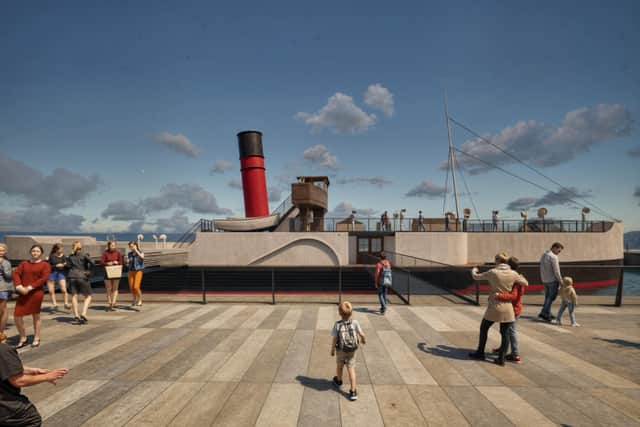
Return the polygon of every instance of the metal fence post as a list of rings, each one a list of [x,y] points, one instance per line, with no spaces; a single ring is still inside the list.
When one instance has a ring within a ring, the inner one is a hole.
[[[411,297],[411,271],[408,269],[407,268],[408,274],[408,290],[407,301],[410,306],[411,303],[410,301]]]
[[[272,267],[271,272],[272,298],[272,304],[274,305],[276,304],[275,297],[275,271]]]
[[[339,290],[338,288],[339,298],[339,304],[341,304],[342,300],[342,267],[340,264],[339,269],[339,278],[338,282]]]
[[[615,306],[620,307],[622,302],[623,290],[624,266],[623,268],[623,265],[620,269],[621,271],[615,299]]]
[[[207,304],[206,294],[205,277],[205,272],[203,267],[201,270],[201,278],[202,298],[202,304]]]

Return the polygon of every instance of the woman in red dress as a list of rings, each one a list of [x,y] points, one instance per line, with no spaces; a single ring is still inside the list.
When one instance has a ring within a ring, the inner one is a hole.
[[[21,348],[27,346],[27,337],[23,317],[27,315],[31,314],[33,318],[34,330],[34,338],[32,343],[32,347],[38,347],[40,344],[40,335],[41,325],[40,314],[42,301],[44,297],[44,292],[43,285],[46,283],[51,271],[51,267],[49,263],[41,260],[43,249],[40,245],[35,245],[30,248],[31,260],[21,262],[17,268],[13,271],[13,281],[19,296],[15,306],[14,315],[14,320],[20,336],[19,342],[16,348]]]

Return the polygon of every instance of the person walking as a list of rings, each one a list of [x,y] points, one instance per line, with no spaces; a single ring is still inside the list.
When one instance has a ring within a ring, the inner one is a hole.
[[[133,299],[132,306],[136,306],[138,307],[142,306],[142,300],[141,285],[144,267],[144,253],[140,249],[137,241],[129,241],[129,251],[127,255],[128,259],[128,280],[130,289]]]
[[[376,265],[375,282],[375,286],[377,290],[379,301],[381,306],[380,313],[384,315],[386,311],[387,303],[387,289],[392,286],[392,272],[391,265],[384,254],[381,254],[378,262]]]
[[[22,261],[13,272],[12,276],[16,291],[19,295],[14,308],[14,320],[19,333],[19,341],[16,347],[18,349],[27,346],[27,337],[24,322],[24,316],[28,315],[32,315],[34,330],[34,337],[31,346],[36,347],[40,346],[41,326],[41,320],[40,315],[42,302],[44,297],[44,291],[43,287],[47,280],[51,271],[51,267],[49,263],[42,260],[43,250],[42,246],[36,244],[31,247],[30,251],[31,259],[27,261]]]
[[[498,210],[494,210],[493,212],[492,210],[492,231],[496,232],[498,229],[499,212]]]
[[[343,383],[343,370],[346,365],[350,383],[349,400],[354,401],[358,399],[355,368],[356,364],[356,352],[360,343],[366,344],[366,337],[358,321],[352,318],[353,309],[350,302],[344,301],[339,306],[339,313],[341,320],[335,322],[331,332],[332,338],[332,342],[330,354],[336,357],[336,376],[333,377],[333,382],[337,387],[341,387]]]
[[[121,277],[121,274],[112,276],[105,267],[105,277],[104,282],[107,295],[107,300],[108,304],[107,311],[115,311],[119,289],[119,285]],[[111,240],[107,242],[107,247],[101,258],[101,264],[103,267],[114,266],[120,266],[121,269],[124,261],[121,253],[116,247],[115,241]]]
[[[422,210],[419,210],[418,221],[418,231],[422,231],[422,232],[426,231],[425,228],[424,223],[424,219]]]
[[[7,245],[3,243],[0,243],[0,333],[4,332],[6,328],[8,317],[7,303],[10,294],[14,289],[12,278],[12,267],[10,261],[5,257],[8,249]]]
[[[557,296],[560,283],[562,282],[562,276],[560,271],[558,255],[563,251],[564,247],[560,242],[554,242],[549,250],[544,253],[540,260],[540,276],[544,286],[544,303],[541,311],[538,317],[546,321],[552,321],[555,317],[551,315],[551,307]]]
[[[55,291],[55,284],[58,283],[63,296],[64,306],[66,309],[70,308],[68,301],[68,296],[65,273],[67,268],[66,259],[64,252],[63,245],[60,243],[55,243],[51,249],[48,261],[51,266],[51,272],[48,279],[47,284],[52,304],[52,310],[57,311],[57,305]]]
[[[388,214],[389,213],[385,210],[381,218],[383,227],[383,231],[389,231],[391,230],[390,221]]]
[[[578,327],[581,325],[577,323],[575,316],[574,310],[577,305],[577,295],[575,290],[573,286],[573,279],[570,277],[564,277],[561,286],[560,290],[560,294],[562,299],[562,303],[557,314],[557,318],[554,323],[558,325],[562,325],[561,319],[565,309],[568,308],[570,318],[572,327]]]
[[[510,292],[514,283],[524,283],[526,280],[513,270],[507,263],[509,256],[504,253],[500,253],[495,256],[495,267],[483,273],[479,273],[477,267],[474,267],[471,272],[474,280],[487,280],[490,286],[489,301],[480,326],[479,341],[477,351],[469,353],[469,358],[484,360],[486,343],[489,329],[496,322],[500,322],[501,345],[495,363],[504,367],[507,347],[509,338],[508,331],[515,319],[514,309],[511,303],[501,301],[495,297],[495,293],[505,293]]]
[[[72,294],[72,311],[74,318],[75,324],[84,324],[88,323],[87,313],[92,299],[92,291],[89,279],[94,265],[88,254],[81,253],[82,249],[82,245],[78,240],[72,243],[72,252],[74,253],[67,258],[67,263],[69,267],[69,271],[68,275]],[[82,294],[84,298],[82,313],[78,313],[78,294]]]
[[[65,368],[58,368],[53,370],[23,366],[17,351],[6,344],[6,336],[0,331],[0,425],[10,427],[40,427],[42,423],[41,417],[36,407],[25,395],[21,394],[21,388],[31,386],[45,382],[49,382],[55,385],[56,381],[64,377],[69,371]]]

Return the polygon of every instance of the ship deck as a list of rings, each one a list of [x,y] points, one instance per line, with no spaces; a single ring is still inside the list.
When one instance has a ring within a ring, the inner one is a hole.
[[[162,302],[176,295],[147,297],[141,312],[125,309],[107,314],[99,300],[89,312],[89,325],[71,326],[69,313],[43,313],[42,346],[20,350],[25,366],[70,368],[70,374],[56,386],[46,383],[23,390],[39,408],[46,426],[76,426],[163,425],[188,426],[221,425],[237,426],[442,425],[616,425],[625,426],[640,425],[640,327],[640,299],[626,296],[622,307],[611,307],[612,297],[591,297],[577,308],[576,314],[582,328],[558,327],[535,320],[539,307],[528,300],[518,326],[523,364],[502,366],[467,359],[466,353],[475,346],[483,309],[441,297],[429,297],[425,305],[392,305],[385,316],[377,315],[372,301],[356,305],[357,315],[369,342],[357,353],[358,402],[350,402],[345,395],[348,385],[337,391],[331,384],[336,362],[329,356],[329,330],[337,316],[335,304],[263,304],[242,300],[231,303],[216,302],[205,305],[186,302]],[[499,334],[492,329],[487,348],[496,346]],[[15,326],[8,331],[15,340]]]

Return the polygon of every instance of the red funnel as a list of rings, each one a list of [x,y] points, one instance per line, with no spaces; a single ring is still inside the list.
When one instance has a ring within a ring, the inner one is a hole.
[[[257,131],[244,131],[237,134],[239,147],[243,192],[244,197],[245,217],[255,217],[268,216],[269,212],[262,142],[262,133]]]

